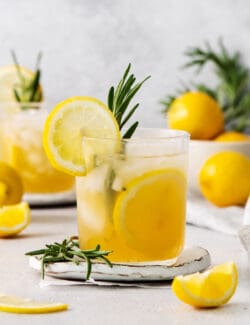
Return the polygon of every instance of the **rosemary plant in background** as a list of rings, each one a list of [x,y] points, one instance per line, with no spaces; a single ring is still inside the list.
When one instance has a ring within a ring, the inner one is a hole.
[[[196,72],[200,73],[204,66],[210,63],[213,66],[214,72],[217,78],[217,83],[213,88],[203,83],[196,83],[192,82],[190,86],[184,85],[184,87],[178,91],[176,95],[169,95],[166,99],[161,102],[164,106],[166,111],[176,97],[185,92],[195,90],[205,92],[216,100],[223,111],[226,129],[230,130],[243,131],[250,127],[250,73],[248,67],[243,62],[239,52],[229,53],[221,41],[219,41],[219,49],[217,52],[211,47],[209,43],[205,44],[204,48],[196,47],[189,48],[185,53],[187,61],[183,68],[196,68]]]
[[[122,78],[116,87],[112,86],[109,91],[108,96],[108,107],[115,117],[118,123],[120,130],[122,129],[135,112],[139,105],[139,103],[135,104],[132,108],[129,108],[130,103],[145,81],[150,78],[150,76],[146,77],[143,81],[135,84],[136,80],[135,76],[133,74],[129,74],[130,72],[131,64],[129,64]],[[135,131],[139,123],[138,120],[131,125],[129,127],[125,133],[124,132],[123,138],[130,138]]]
[[[72,237],[68,239],[64,239],[61,243],[55,242],[53,244],[49,244],[45,245],[45,248],[28,252],[24,255],[33,256],[38,256],[41,258],[41,262],[42,278],[44,278],[45,272],[45,268],[49,263],[62,262],[67,262],[69,261],[79,265],[80,262],[85,261],[87,265],[86,278],[87,281],[90,277],[92,269],[92,265],[95,260],[100,260],[106,263],[109,267],[113,267],[111,263],[107,258],[111,251],[101,250],[100,245],[97,245],[96,248],[89,250],[81,250],[79,247],[79,243],[76,237]]]
[[[40,68],[40,64],[42,56],[42,54],[40,51],[38,54],[34,71],[34,74],[30,72],[30,77],[26,77],[28,76],[23,74],[23,68],[21,68],[16,55],[14,51],[12,49],[11,53],[14,64],[15,65],[18,78],[18,82],[15,84],[13,88],[14,96],[17,102],[23,103],[38,102],[42,101],[42,93],[40,83],[41,72]],[[26,109],[27,107],[28,106],[22,105],[21,106],[22,109]]]

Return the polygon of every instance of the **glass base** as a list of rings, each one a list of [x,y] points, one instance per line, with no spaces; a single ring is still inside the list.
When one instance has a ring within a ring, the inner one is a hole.
[[[47,194],[41,193],[26,193],[23,198],[23,200],[29,203],[30,205],[35,206],[40,206],[65,205],[76,204],[76,199],[75,192],[76,191],[73,190],[64,192],[56,193],[45,193]]]

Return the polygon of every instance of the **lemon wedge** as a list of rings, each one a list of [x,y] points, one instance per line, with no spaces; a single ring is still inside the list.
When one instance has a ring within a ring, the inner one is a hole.
[[[46,153],[52,165],[57,169],[72,175],[86,175],[86,157],[90,152],[96,155],[100,154],[112,153],[117,149],[117,145],[116,141],[105,141],[100,145],[97,139],[109,139],[120,140],[120,134],[119,127],[115,118],[109,109],[100,101],[94,98],[88,97],[73,97],[58,103],[50,113],[46,121],[43,134],[43,142]],[[84,137],[89,138],[93,138],[93,141],[83,144]]]
[[[14,94],[13,88],[19,84],[20,84],[20,79],[15,65],[10,65],[6,66],[0,67],[0,101],[4,101],[9,102],[16,101]],[[29,80],[34,77],[34,72],[24,67],[20,66],[19,65],[20,72],[24,79]],[[38,94],[39,99],[41,98],[42,89],[40,85],[39,90],[41,91]],[[38,100],[37,98],[34,98],[34,101]]]
[[[237,268],[234,262],[231,262],[219,265],[218,265],[207,271],[203,273],[197,273],[189,275],[183,276],[177,276],[174,280],[172,284],[172,289],[176,296],[181,300],[186,303],[196,307],[215,307],[224,304],[230,300],[234,293],[236,289],[238,281],[238,277]]]
[[[185,213],[186,178],[182,172],[176,169],[165,169],[161,170],[150,171],[136,178],[126,185],[123,191],[117,197],[113,214],[114,225],[119,237],[123,239],[129,247],[147,253],[149,259],[156,259],[163,255],[166,259],[178,256],[182,248],[184,237]],[[180,245],[176,245],[176,238],[180,238]]]
[[[14,205],[4,206],[0,208],[0,237],[8,237],[13,236],[17,234],[27,227],[30,222],[30,210],[28,204],[24,202]]]
[[[15,204],[20,202],[23,194],[23,187],[21,178],[14,168],[13,168],[9,165],[3,162],[0,162],[0,207],[3,205]]]
[[[67,304],[57,303],[47,303],[39,302],[28,299],[5,295],[4,294],[0,294],[0,311],[8,312],[12,313],[35,314],[42,313],[46,313],[62,311],[68,309],[68,305]]]

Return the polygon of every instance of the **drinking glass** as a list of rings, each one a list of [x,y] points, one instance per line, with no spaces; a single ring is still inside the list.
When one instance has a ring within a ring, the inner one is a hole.
[[[48,112],[44,103],[1,103],[1,125],[0,129],[1,145],[1,160],[5,161],[15,168],[20,175],[22,179],[25,193],[30,195],[35,194],[51,195],[57,193],[71,192],[74,186],[74,178],[54,169],[48,160],[43,148],[42,139],[42,134],[43,128]]]
[[[185,132],[163,129],[138,129],[133,138],[120,140],[91,138],[83,137],[83,149],[87,171],[86,176],[76,177],[76,187],[78,218],[78,227],[80,247],[84,249],[90,249],[100,244],[102,249],[113,251],[109,256],[111,261],[122,262],[129,262],[164,261],[168,264],[173,263],[183,250],[185,233],[186,196],[187,186],[187,167],[189,135]]]

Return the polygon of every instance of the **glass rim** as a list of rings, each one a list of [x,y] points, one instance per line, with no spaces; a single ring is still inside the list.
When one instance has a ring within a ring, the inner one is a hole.
[[[191,135],[187,132],[183,130],[179,130],[163,128],[154,128],[140,127],[142,128],[137,128],[135,132],[136,134],[136,131],[147,131],[152,132],[151,134],[141,136],[137,135],[133,136],[130,138],[123,138],[121,137],[120,139],[107,137],[99,137],[87,136],[83,135],[82,138],[84,140],[106,141],[114,141],[129,142],[146,141],[150,141],[175,140],[173,139],[180,140],[184,139],[189,140]],[[160,135],[152,134],[154,132],[158,132],[163,134]]]

